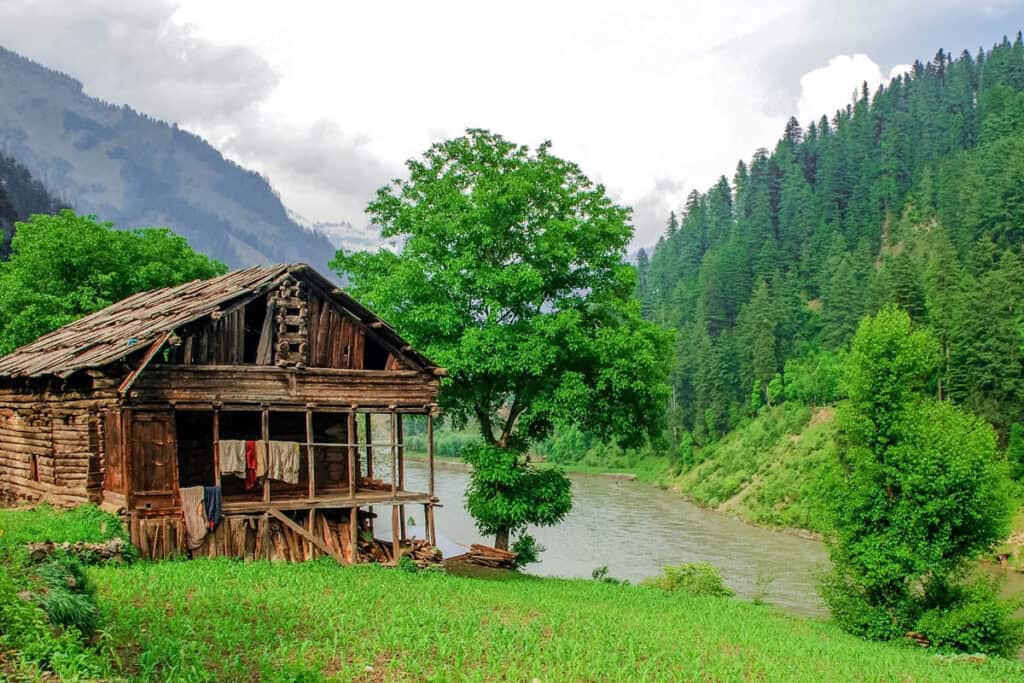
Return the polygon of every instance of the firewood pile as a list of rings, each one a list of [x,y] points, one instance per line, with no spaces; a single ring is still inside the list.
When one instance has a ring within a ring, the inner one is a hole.
[[[441,564],[442,558],[441,552],[425,540],[413,539],[400,548],[400,555],[410,557],[420,569],[433,565]],[[361,561],[365,562],[392,563],[396,561],[393,555],[393,547],[391,542],[375,539],[361,540],[359,546]]]
[[[905,634],[907,639],[921,647],[926,648],[930,646],[930,641],[925,635],[914,631],[910,631]]]
[[[40,562],[58,550],[88,562],[103,562],[113,560],[123,560],[127,559],[125,551],[128,546],[127,542],[120,538],[115,538],[108,541],[97,543],[77,542],[73,543],[35,542],[26,545],[31,561]]]
[[[391,484],[380,479],[365,477],[360,477],[359,482],[359,489],[379,490],[383,491],[384,490],[390,491],[392,487]]]
[[[468,552],[448,559],[452,561],[460,561],[481,566],[503,569],[512,569],[516,567],[517,553],[479,544],[471,544]]]

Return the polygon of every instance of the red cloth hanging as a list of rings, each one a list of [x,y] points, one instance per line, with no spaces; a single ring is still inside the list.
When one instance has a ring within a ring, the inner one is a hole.
[[[256,472],[257,461],[256,456],[256,444],[255,440],[247,440],[245,443],[245,490],[255,490],[257,481]]]

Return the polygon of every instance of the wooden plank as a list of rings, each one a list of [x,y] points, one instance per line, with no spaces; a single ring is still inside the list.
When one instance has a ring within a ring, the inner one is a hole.
[[[266,313],[261,329],[261,333],[257,348],[256,365],[266,366],[271,364],[273,359],[273,325],[275,301],[273,297],[268,297]]]
[[[138,367],[127,376],[118,388],[118,393],[124,395],[132,385],[137,377],[146,367],[160,349],[167,341],[173,333],[172,329],[163,334],[152,344],[143,357]]]
[[[318,539],[310,532],[303,528],[285,514],[275,508],[271,507],[267,511],[268,514],[274,517],[295,533],[339,562],[343,564],[343,560],[339,556],[332,553],[327,547],[322,540]]]

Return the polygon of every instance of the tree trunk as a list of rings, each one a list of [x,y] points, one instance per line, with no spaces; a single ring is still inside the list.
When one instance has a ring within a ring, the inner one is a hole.
[[[502,528],[497,531],[495,543],[495,547],[502,550],[508,550],[509,546],[509,528]]]

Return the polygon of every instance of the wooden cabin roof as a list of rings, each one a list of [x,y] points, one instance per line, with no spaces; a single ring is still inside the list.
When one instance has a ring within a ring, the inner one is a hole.
[[[37,377],[48,375],[67,377],[80,370],[102,367],[148,348],[157,340],[179,327],[207,316],[236,302],[271,290],[289,276],[306,281],[327,298],[359,320],[407,359],[424,369],[437,367],[424,356],[411,348],[388,324],[306,264],[283,264],[240,269],[209,280],[196,280],[177,286],[138,293],[62,327],[0,358],[0,377]]]

